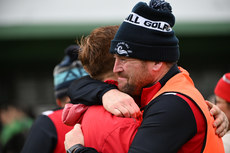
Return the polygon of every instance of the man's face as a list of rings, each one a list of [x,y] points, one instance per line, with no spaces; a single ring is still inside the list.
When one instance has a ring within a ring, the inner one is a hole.
[[[152,83],[152,78],[151,71],[148,65],[148,62],[142,61],[137,59],[121,56],[117,55],[113,55],[115,56],[115,62],[114,66],[113,71],[118,77],[118,89],[133,96],[141,94],[142,88]]]

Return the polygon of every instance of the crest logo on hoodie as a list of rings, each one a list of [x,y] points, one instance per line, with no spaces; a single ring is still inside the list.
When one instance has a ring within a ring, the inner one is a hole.
[[[130,50],[130,48],[128,44],[124,42],[119,42],[116,47],[115,50],[117,54],[123,56],[127,56],[128,58],[129,54],[132,54],[132,50]]]

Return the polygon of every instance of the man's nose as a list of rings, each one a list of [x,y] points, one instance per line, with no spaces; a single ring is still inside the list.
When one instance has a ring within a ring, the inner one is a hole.
[[[118,73],[118,72],[122,71],[122,69],[121,65],[120,60],[116,58],[115,61],[114,65],[113,70],[114,73]]]

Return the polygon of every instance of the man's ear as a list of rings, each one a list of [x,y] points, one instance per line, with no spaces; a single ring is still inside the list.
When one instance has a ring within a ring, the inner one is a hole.
[[[56,104],[60,107],[64,107],[65,105],[65,104],[70,102],[70,98],[67,96],[66,96],[62,98],[56,98]]]
[[[161,68],[163,64],[163,62],[153,62],[152,69],[154,71],[159,71]]]
[[[57,98],[56,100],[56,104],[60,107],[62,107],[62,103],[60,99]]]

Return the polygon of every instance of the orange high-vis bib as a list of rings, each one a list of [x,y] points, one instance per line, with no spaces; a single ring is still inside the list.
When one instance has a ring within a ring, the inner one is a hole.
[[[191,100],[197,104],[197,105],[201,110],[206,119],[206,122],[207,126],[205,142],[203,148],[203,153],[225,153],[224,148],[222,140],[219,136],[215,134],[215,129],[213,126],[214,119],[210,114],[208,107],[203,97],[200,93],[195,87],[194,84],[187,71],[180,67],[179,68],[182,72],[177,74],[167,81],[167,82],[157,93],[152,99],[150,102],[158,96],[164,93],[169,92],[176,92],[185,95],[191,99]]]

